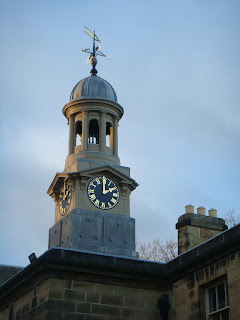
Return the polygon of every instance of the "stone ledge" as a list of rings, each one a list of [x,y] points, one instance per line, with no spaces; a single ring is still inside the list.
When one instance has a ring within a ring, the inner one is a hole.
[[[212,217],[208,216],[204,216],[199,214],[189,213],[187,213],[179,217],[178,222],[176,225],[176,229],[179,229],[185,226],[195,226],[201,228],[199,227],[210,229],[218,230],[223,231],[229,228],[227,226],[225,223],[225,220],[221,218]]]

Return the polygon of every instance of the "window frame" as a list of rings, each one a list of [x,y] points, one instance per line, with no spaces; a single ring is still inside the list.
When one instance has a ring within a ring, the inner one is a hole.
[[[230,311],[229,310],[229,305],[228,286],[227,279],[222,280],[213,283],[205,288],[205,298],[206,314],[206,318],[207,320],[211,320],[213,319],[212,317],[216,315],[220,314],[220,319],[222,320],[221,318],[221,314],[226,310]],[[217,288],[220,284],[224,284],[225,300],[226,306],[224,307],[219,309],[218,306],[219,303],[218,298]],[[214,288],[215,289],[216,303],[216,310],[211,312],[210,313],[209,296],[209,291]]]

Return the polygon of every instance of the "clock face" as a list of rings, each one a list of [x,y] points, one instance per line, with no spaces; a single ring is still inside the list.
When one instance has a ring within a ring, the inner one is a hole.
[[[104,176],[99,176],[94,178],[89,182],[87,190],[88,194],[88,196],[93,205],[98,208],[103,210],[107,210],[111,209],[117,205],[120,196],[118,187],[116,185],[113,181],[108,178]]]
[[[70,206],[72,195],[72,191],[71,187],[67,184],[65,185],[64,183],[64,186],[59,196],[59,211],[62,216],[63,216],[67,213]]]

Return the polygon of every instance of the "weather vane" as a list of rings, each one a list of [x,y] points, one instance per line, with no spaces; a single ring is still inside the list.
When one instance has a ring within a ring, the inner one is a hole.
[[[90,55],[87,59],[87,64],[90,60],[90,62],[93,68],[92,69],[90,72],[92,75],[96,75],[97,73],[97,71],[95,67],[97,63],[97,61],[96,56],[100,56],[110,59],[110,56],[106,55],[100,51],[99,51],[101,43],[101,42],[97,36],[96,37],[95,30],[93,31],[95,32],[90,31],[86,26],[85,29],[87,30],[83,31],[90,36],[92,39],[93,37],[93,47],[92,52],[90,48],[86,49],[79,49],[80,53],[84,52],[90,54]],[[95,45],[95,41],[99,43],[96,47]]]

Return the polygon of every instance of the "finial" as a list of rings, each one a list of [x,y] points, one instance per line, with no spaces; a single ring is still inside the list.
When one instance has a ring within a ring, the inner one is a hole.
[[[98,71],[97,71],[95,67],[97,64],[97,60],[95,56],[93,56],[90,60],[90,62],[93,68],[92,68],[90,72],[92,75],[96,75]]]
[[[87,59],[87,63],[90,61],[91,64],[93,68],[92,68],[90,72],[93,76],[97,75],[97,71],[95,67],[97,65],[97,61],[96,56],[100,56],[105,57],[110,60],[110,56],[108,56],[99,51],[101,43],[99,39],[96,35],[94,29],[94,32],[90,31],[87,27],[84,28],[86,29],[84,32],[93,38],[93,49],[91,53],[90,49],[79,49],[80,53],[84,52],[89,53],[90,53],[90,55]],[[95,45],[95,41],[99,42],[99,44],[96,48]]]

